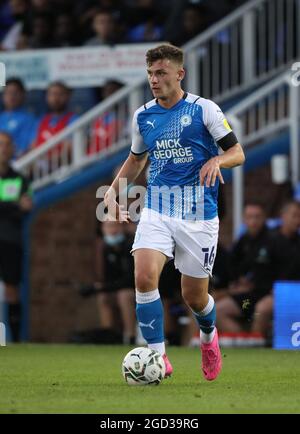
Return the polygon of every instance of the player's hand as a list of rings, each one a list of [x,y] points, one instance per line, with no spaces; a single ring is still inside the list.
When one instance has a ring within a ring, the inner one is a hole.
[[[114,189],[110,188],[106,193],[104,197],[104,202],[108,210],[108,215],[112,221],[116,221],[129,223],[129,211],[125,210],[123,205],[119,205],[116,200],[116,195]]]
[[[201,186],[206,185],[206,187],[214,186],[216,181],[217,176],[218,177],[221,183],[224,184],[224,180],[220,169],[219,157],[214,157],[207,161],[202,167],[200,171],[200,184]]]

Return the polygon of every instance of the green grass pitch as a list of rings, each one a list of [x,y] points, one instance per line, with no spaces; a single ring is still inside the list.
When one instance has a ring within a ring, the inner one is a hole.
[[[99,414],[140,413],[144,414],[213,413],[300,413],[300,351],[277,351],[270,349],[223,349],[223,370],[219,378],[213,382],[205,381],[200,372],[200,353],[197,349],[172,347],[167,351],[174,368],[174,373],[172,377],[163,381],[160,386],[131,387],[126,384],[121,375],[121,362],[130,347],[111,346],[39,345],[24,344],[0,347],[0,413],[95,413]]]

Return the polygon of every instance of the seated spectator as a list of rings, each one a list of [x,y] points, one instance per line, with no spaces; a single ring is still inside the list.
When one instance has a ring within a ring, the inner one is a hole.
[[[283,206],[281,212],[281,217],[282,223],[280,227],[272,232],[272,240],[273,246],[272,250],[275,273],[276,280],[293,281],[300,281],[300,203],[294,201],[290,201]],[[257,306],[257,314],[254,318],[252,327],[252,331],[267,335],[273,315],[273,294],[268,294],[260,300]]]
[[[55,25],[55,32],[53,40],[53,47],[69,47],[76,46],[80,45],[79,42],[78,32],[76,18],[68,13],[61,13],[56,16]]]
[[[296,201],[290,201],[283,206],[281,212],[281,226],[273,231],[274,255],[276,259],[276,280],[300,280],[300,203]]]
[[[111,146],[115,141],[123,125],[124,125],[125,119],[121,119],[120,115],[115,110],[106,112],[94,121],[91,126],[90,134],[90,138],[88,150],[88,154],[98,153],[98,152]],[[103,100],[104,100],[120,89],[123,84],[115,80],[108,80],[103,87],[102,92],[102,96]]]
[[[229,271],[230,267],[230,258],[229,253],[225,247],[222,244],[218,243],[216,256],[215,260],[211,279],[209,284],[210,292],[214,298],[215,301],[219,300],[228,294],[228,289],[230,281],[230,275]]]
[[[13,25],[15,21],[14,15],[10,4],[11,3],[9,0],[5,0],[1,2],[0,7],[0,25],[1,23],[0,30],[0,40],[2,40],[5,35]]]
[[[180,46],[184,44],[204,31],[210,24],[212,20],[212,16],[209,12],[206,6],[201,5],[188,4],[183,9],[183,3],[180,3],[177,8],[172,11],[166,24],[166,32],[164,36],[164,39],[169,41],[175,45]]]
[[[68,110],[68,106],[71,94],[70,90],[63,82],[53,82],[48,87],[46,96],[49,112],[42,117],[38,124],[36,133],[36,137],[32,145],[33,149],[42,146],[45,142],[68,126],[75,120],[77,119],[77,115],[71,111]],[[64,148],[64,143],[60,143],[48,153],[48,157],[53,159],[62,157],[62,152],[66,150],[66,144]],[[67,147],[67,153],[69,150],[68,145]]]
[[[20,338],[21,306],[20,302],[19,285],[21,280],[22,258],[22,219],[25,213],[31,210],[32,203],[28,180],[19,173],[12,169],[10,162],[13,155],[13,147],[12,138],[7,132],[0,132],[0,262],[1,280],[3,280],[5,289],[5,300],[8,305],[8,318],[13,342],[18,342]]]
[[[119,37],[119,32],[117,23],[111,11],[102,9],[104,10],[98,10],[93,19],[92,26],[95,36],[88,40],[85,44],[87,46],[93,46],[112,45],[116,44],[120,42]]]
[[[43,13],[38,14],[34,15],[31,21],[31,25],[29,31],[24,31],[25,35],[28,35],[28,47],[32,49],[45,49],[53,47],[53,37],[52,33],[53,29],[53,18],[51,14]]]
[[[6,5],[1,7],[0,16],[0,32],[5,29],[5,32],[3,32],[3,38],[1,41],[0,48],[7,51],[14,50],[16,47],[19,36],[22,32],[24,28],[26,20],[28,17],[28,0],[10,0]],[[4,22],[2,21],[2,17],[4,18]]]
[[[53,8],[52,10],[53,4],[52,6],[52,1],[48,0],[31,0],[31,5],[32,11],[33,13],[37,13],[48,14],[46,13],[52,14],[53,12]]]
[[[131,236],[124,231],[124,225],[118,222],[107,221],[102,223],[102,230],[103,238],[98,238],[96,245],[96,272],[98,279],[94,286],[97,291],[97,303],[99,315],[100,328],[106,330],[113,330],[119,328],[123,333],[123,337],[124,343],[134,344],[136,332],[135,297],[134,286],[134,265],[133,258],[130,252],[133,240]],[[116,307],[119,312],[115,313]]]
[[[230,265],[231,283],[228,291],[228,295],[222,298],[216,303],[217,313],[217,326],[220,332],[240,333],[246,329],[245,325],[242,320],[250,322],[260,314],[260,300],[271,293],[273,283],[275,275],[273,254],[271,236],[270,232],[266,226],[266,219],[264,208],[258,203],[249,203],[244,210],[244,222],[246,226],[246,232],[234,245],[231,254]]]
[[[11,135],[15,146],[15,158],[18,158],[22,155],[29,149],[30,145],[34,138],[35,130],[37,121],[34,116],[23,107],[25,99],[25,89],[22,81],[16,78],[9,78],[7,81],[3,91],[3,104],[4,108],[0,113],[0,127],[2,131],[5,131]]]
[[[156,6],[154,0],[139,0],[135,2],[135,7],[129,9],[127,18],[125,14],[125,18],[129,25],[129,30],[127,36],[128,42],[145,42],[158,41],[162,39],[163,29],[162,25],[163,19],[160,8]]]
[[[74,15],[78,17],[79,24],[80,28],[80,32],[83,36],[83,40],[86,40],[92,36],[94,32],[92,30],[91,25],[96,14],[101,10],[109,11],[112,15],[115,21],[120,24],[122,19],[126,14],[127,7],[124,3],[117,0],[83,0],[85,1],[80,1],[75,4],[71,4],[74,11]]]

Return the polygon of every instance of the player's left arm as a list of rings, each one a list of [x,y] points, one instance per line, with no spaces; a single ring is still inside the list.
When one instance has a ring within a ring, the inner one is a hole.
[[[245,156],[241,145],[233,132],[220,108],[214,103],[206,99],[207,103],[204,108],[203,113],[204,122],[209,132],[216,142],[218,146],[222,148],[223,154],[215,156],[207,161],[202,167],[200,171],[200,185],[214,186],[217,178],[219,178],[220,182],[225,183],[221,172],[221,168],[231,168],[243,164],[245,160]]]

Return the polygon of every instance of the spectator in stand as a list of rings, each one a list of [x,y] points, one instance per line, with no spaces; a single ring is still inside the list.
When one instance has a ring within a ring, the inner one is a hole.
[[[281,219],[282,223],[280,227],[272,232],[272,236],[274,264],[274,268],[276,271],[276,280],[293,281],[300,281],[300,203],[294,201],[290,201],[283,206],[281,210]],[[273,315],[273,294],[268,294],[259,301],[258,309],[259,313],[254,318],[252,327],[252,331],[259,333],[267,337],[269,331]]]
[[[0,27],[1,31],[5,29],[3,33],[3,39],[1,40],[0,49],[9,51],[16,49],[17,42],[21,33],[24,29],[25,23],[28,17],[28,0],[11,0],[6,3],[6,8],[2,6],[0,14],[0,20],[1,18]]]
[[[72,5],[75,9],[74,14],[78,17],[80,28],[80,32],[83,36],[83,39],[86,40],[93,36],[92,26],[92,22],[96,14],[99,10],[103,10],[108,11],[113,15],[114,19],[118,24],[122,24],[122,20],[126,16],[126,12],[127,8],[123,3],[118,0],[85,0],[80,2],[76,2],[76,4]]]
[[[228,294],[228,289],[230,281],[230,276],[229,272],[230,266],[230,258],[228,250],[219,242],[217,248],[216,258],[214,264],[212,276],[210,282],[210,292],[213,296],[216,301],[220,300],[222,298]]]
[[[125,18],[129,26],[129,30],[127,36],[127,40],[130,42],[147,42],[158,41],[162,39],[163,29],[163,18],[160,7],[155,4],[154,0],[139,0],[135,2],[135,7],[128,9],[128,17]]]
[[[173,9],[166,24],[166,30],[164,35],[164,39],[169,41],[175,45],[180,46],[184,44],[204,31],[212,23],[212,16],[205,5],[201,5],[189,4],[184,7],[184,3],[179,2],[176,8]]]
[[[109,111],[111,112],[106,112],[93,122],[91,126],[90,138],[88,150],[88,154],[98,153],[98,152],[111,146],[114,142],[118,136],[118,134],[126,120],[121,118],[120,113],[119,114],[115,111]],[[124,85],[120,82],[115,80],[110,80],[105,83],[102,89],[102,99],[104,100],[120,89]]]
[[[19,286],[21,279],[22,255],[22,219],[25,213],[29,212],[32,207],[32,203],[28,180],[10,166],[10,162],[13,155],[13,146],[12,137],[5,132],[0,132],[0,266],[1,280],[3,280],[5,288],[5,299],[8,304],[8,314],[11,333],[13,341],[18,342],[20,338],[21,307],[20,303]]]
[[[49,112],[42,117],[38,124],[36,132],[36,138],[32,144],[32,148],[36,148],[41,146],[53,136],[61,131],[77,119],[77,115],[68,109],[71,93],[70,89],[62,82],[57,81],[50,84],[48,87],[46,96]],[[58,166],[62,166],[64,163],[64,159],[68,160],[70,152],[70,143],[63,142],[58,144],[55,148],[48,152],[48,160],[50,160],[51,169],[55,169]]]
[[[296,201],[289,201],[281,208],[281,219],[282,223],[281,226],[273,231],[274,255],[276,259],[276,280],[300,280],[300,203]]]
[[[28,35],[28,42],[29,48],[34,49],[44,49],[53,47],[53,37],[52,33],[53,29],[53,16],[50,14],[44,13],[40,13],[33,16],[31,28],[27,31],[23,32]]]
[[[9,0],[3,0],[0,5],[0,40],[2,40],[5,35],[13,25],[15,23],[15,19],[14,17],[11,9]]]
[[[218,326],[221,333],[232,333],[239,334],[247,328],[242,324],[242,320],[250,322],[255,318],[261,314],[261,300],[271,293],[272,287],[275,277],[273,250],[270,232],[266,225],[266,218],[264,209],[261,204],[253,202],[246,205],[244,211],[244,220],[246,227],[246,232],[234,245],[231,254],[230,266],[231,278],[231,283],[228,291],[228,295],[216,302]],[[263,337],[261,337],[261,343],[263,343]]]
[[[53,14],[53,6],[52,1],[48,0],[31,0],[31,9],[33,14]]]
[[[95,13],[92,24],[93,31],[94,29],[95,36],[88,40],[85,44],[87,46],[93,46],[114,45],[120,42],[119,35],[119,31],[118,26],[113,14],[110,10],[100,9]]]
[[[55,25],[55,32],[53,42],[53,47],[70,47],[79,46],[79,39],[78,35],[77,22],[75,17],[66,12],[62,12],[56,16]]]
[[[123,339],[124,343],[131,344],[135,344],[136,326],[134,283],[134,279],[133,258],[130,252],[132,241],[132,236],[124,231],[124,226],[118,222],[106,221],[102,223],[102,230],[103,238],[98,238],[96,244],[96,258],[97,264],[96,269],[97,281],[94,285],[97,292],[97,303],[99,315],[100,327],[105,330],[114,330],[117,326],[123,333]],[[118,311],[117,315],[115,311],[116,306]],[[117,321],[121,318],[121,324]]]
[[[29,149],[30,145],[33,140],[37,121],[34,116],[23,107],[24,105],[26,92],[22,81],[16,78],[11,78],[7,80],[6,85],[3,90],[3,104],[4,108],[0,113],[0,127],[2,131],[5,131],[11,135],[15,146],[15,153],[13,157],[18,158],[22,155]]]
[[[71,111],[68,110],[68,107],[71,95],[71,90],[62,82],[57,81],[50,84],[48,87],[46,96],[49,112],[42,117],[38,124],[36,135],[36,139],[35,139],[32,147],[35,148],[41,146],[46,141],[69,125],[77,119],[77,115]]]
[[[300,280],[300,202],[290,201],[283,206],[281,212],[281,219],[282,223],[280,227],[272,233],[273,239],[273,254],[275,258],[274,265],[276,272],[276,280]],[[270,323],[273,316],[273,295],[269,294],[260,300],[259,305],[259,311],[260,315],[255,315],[252,329],[254,331],[266,335],[270,327]]]

